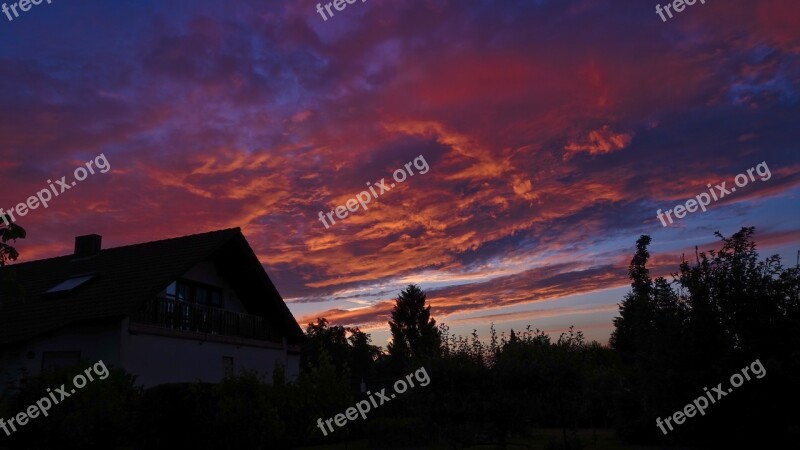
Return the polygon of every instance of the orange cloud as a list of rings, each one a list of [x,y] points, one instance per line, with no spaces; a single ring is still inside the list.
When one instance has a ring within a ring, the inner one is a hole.
[[[626,148],[632,142],[632,134],[626,133],[616,133],[612,131],[608,125],[604,125],[602,128],[590,131],[586,137],[580,140],[573,140],[564,147],[565,153],[564,158],[568,160],[571,155],[582,152],[586,152],[592,155],[606,154]]]

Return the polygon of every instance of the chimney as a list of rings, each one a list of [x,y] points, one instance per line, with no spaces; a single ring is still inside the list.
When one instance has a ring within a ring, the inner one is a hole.
[[[101,249],[101,242],[102,236],[95,234],[91,234],[89,235],[79,236],[75,238],[75,246],[74,255],[77,257],[88,257],[93,256],[99,253]]]

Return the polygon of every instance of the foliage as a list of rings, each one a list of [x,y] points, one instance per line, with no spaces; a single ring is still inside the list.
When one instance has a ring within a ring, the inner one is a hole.
[[[777,254],[760,261],[753,238],[755,228],[743,228],[728,239],[717,232],[722,244],[721,249],[695,253],[694,262],[683,260],[671,284],[661,277],[651,282],[647,269],[649,237],[643,236],[637,243],[637,251],[631,263],[632,289],[621,304],[611,343],[627,364],[628,369],[619,417],[620,430],[631,439],[650,440],[658,436],[652,425],[656,417],[668,415],[696,397],[703,387],[726,381],[731,373],[757,359],[764,363],[770,375],[756,383],[751,382],[722,408],[703,421],[693,421],[670,435],[669,439],[695,442],[716,439],[715,433],[740,426],[758,429],[770,436],[786,433],[792,416],[776,412],[775,403],[788,410],[790,406],[788,398],[797,398],[797,390],[793,389],[770,399],[768,392],[775,391],[789,366],[796,367],[800,346],[800,301],[800,273],[797,268],[784,269]],[[758,417],[750,418],[747,411],[759,411]]]
[[[13,448],[25,448],[108,449],[127,443],[133,438],[130,425],[134,420],[141,390],[135,386],[135,377],[119,369],[109,368],[109,376],[103,380],[96,378],[57,404],[53,404],[46,417],[41,415],[28,421],[26,425],[18,428],[8,439],[8,447]],[[55,389],[64,384],[68,391],[76,374],[82,373],[90,366],[85,363],[75,367],[46,370],[41,375],[23,379],[16,391],[12,393],[6,409],[11,414],[24,411],[48,394],[47,389]]]
[[[15,241],[26,237],[26,231],[20,226],[15,223],[10,221],[6,215],[2,215],[0,218],[0,267],[4,267],[8,261],[12,261],[17,259],[19,255],[18,251],[7,242],[11,241]]]
[[[19,256],[18,251],[7,242],[11,241],[15,241],[26,237],[26,231],[20,226],[12,222],[6,225],[3,219],[8,220],[8,216],[2,215],[0,218],[0,302],[16,299],[24,298],[24,288],[16,280],[16,274],[12,267],[7,267],[8,261],[15,261]]]
[[[388,347],[388,352],[397,365],[406,371],[423,364],[428,360],[437,357],[440,349],[441,336],[435,322],[430,313],[430,306],[426,306],[426,295],[418,286],[411,284],[402,291],[396,300],[389,323],[392,339]]]
[[[306,331],[306,340],[303,348],[301,364],[304,367],[319,367],[322,355],[327,354],[331,359],[339,375],[350,373],[348,381],[353,387],[358,386],[362,380],[374,376],[374,364],[381,354],[381,348],[370,344],[370,335],[361,331],[356,327],[331,326],[325,318],[320,318],[315,322],[308,324]]]
[[[199,383],[179,383],[158,385],[144,391],[135,426],[138,445],[137,448],[157,449],[180,448],[187,447],[201,450],[213,448],[213,432],[217,405],[219,401],[214,384]]]
[[[235,377],[226,377],[216,387],[218,400],[214,425],[215,449],[234,450],[244,448],[274,448],[283,435],[285,426],[280,420],[277,406],[272,397],[273,391],[277,389],[265,384],[257,374],[250,372],[244,372]]]
[[[609,347],[587,341],[582,332],[571,328],[556,338],[530,326],[521,331],[497,332],[492,324],[486,342],[474,330],[469,336],[452,335],[447,325],[436,325],[422,289],[410,284],[398,297],[390,323],[393,339],[387,358],[360,329],[331,325],[323,318],[308,326],[300,377],[289,382],[282,368],[277,366],[269,382],[253,373],[243,373],[215,385],[203,383],[158,386],[142,392],[133,386],[133,378],[117,370],[106,381],[96,381],[54,409],[49,420],[34,420],[8,442],[18,449],[21,442],[43,448],[108,448],[127,443],[150,449],[185,447],[200,449],[286,448],[366,438],[372,448],[421,447],[438,441],[454,448],[492,444],[502,449],[538,430],[558,428],[558,436],[548,435],[547,448],[590,448],[578,429],[616,427],[622,437],[642,441],[677,441],[717,448],[747,445],[741,433],[727,433],[731,429],[747,429],[763,446],[784,439],[799,418],[793,407],[800,399],[795,377],[800,371],[800,268],[783,268],[777,255],[759,260],[751,228],[744,228],[729,238],[721,236],[721,249],[695,253],[693,261],[682,261],[671,282],[662,277],[650,279],[648,236],[639,237],[629,268],[631,288],[621,303]],[[655,417],[667,417],[715,385],[758,358],[765,365],[767,376],[749,381],[705,416],[690,419],[665,438],[655,425]],[[423,365],[430,377],[430,385],[409,390],[390,402],[324,436],[317,426],[317,419],[331,419],[365,397],[358,388],[362,379],[375,392]],[[26,380],[9,400],[0,401],[0,417],[8,417],[40,398],[46,387],[61,386],[54,372]]]
[[[418,418],[401,418],[378,418],[371,420],[367,427],[366,433],[369,443],[369,448],[378,449],[394,449],[423,448],[430,443],[432,434],[431,425]]]

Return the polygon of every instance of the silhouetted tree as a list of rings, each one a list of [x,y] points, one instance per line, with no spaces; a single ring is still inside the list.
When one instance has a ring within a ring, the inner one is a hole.
[[[389,354],[395,362],[409,369],[412,360],[415,364],[438,355],[441,342],[441,332],[437,329],[435,320],[430,317],[430,306],[426,306],[426,295],[418,286],[411,284],[401,292],[391,313],[389,324],[392,336],[392,341],[388,346]]]
[[[342,373],[347,365],[349,358],[350,350],[346,335],[346,329],[342,326],[331,326],[326,318],[318,318],[316,322],[309,323],[306,329],[306,338],[302,354],[302,360],[301,365],[303,368],[310,367],[318,367],[320,363],[320,359],[323,351],[329,356],[336,367],[338,373]]]
[[[702,356],[728,354],[732,352],[757,357],[772,353],[774,343],[782,333],[781,326],[786,326],[784,313],[793,308],[787,302],[787,288],[791,289],[791,283],[781,283],[781,277],[784,272],[779,255],[773,255],[760,262],[753,237],[754,227],[746,227],[727,239],[718,232],[714,234],[724,242],[719,252],[699,253],[696,266],[692,266],[685,260],[681,265],[678,280],[688,291],[686,298],[691,306],[691,318],[695,340],[708,346]]]
[[[330,357],[339,374],[349,373],[351,378],[349,382],[353,387],[358,386],[361,380],[372,375],[375,362],[381,353],[381,348],[370,344],[370,336],[356,327],[331,326],[325,318],[318,318],[316,322],[308,324],[306,331],[306,339],[302,355],[302,367],[305,369],[319,366],[321,356],[324,352]]]
[[[16,275],[13,267],[7,267],[8,261],[13,261],[17,259],[19,255],[18,251],[11,245],[7,243],[14,240],[26,238],[26,231],[20,226],[10,221],[7,215],[2,215],[0,218],[0,304],[5,300],[24,298],[24,289],[16,280]]]
[[[19,255],[18,251],[12,246],[7,243],[10,241],[15,241],[26,237],[26,231],[20,226],[10,221],[7,215],[2,215],[0,218],[0,267],[5,266],[8,261],[12,261],[17,259]]]
[[[350,356],[350,364],[354,382],[359,384],[363,380],[374,377],[375,366],[376,362],[382,354],[382,349],[378,346],[372,345],[370,335],[361,331],[358,327],[345,329],[349,333],[348,340],[351,349]]]
[[[636,245],[637,249],[629,267],[629,273],[632,289],[620,305],[620,316],[614,319],[615,330],[611,334],[610,345],[619,352],[624,361],[632,362],[640,352],[646,350],[650,337],[654,310],[651,300],[653,285],[649,277],[649,271],[646,266],[649,256],[647,247],[652,240],[649,236],[643,235],[637,241]]]
[[[719,251],[697,252],[693,263],[683,259],[678,273],[673,274],[678,291],[662,277],[650,284],[646,266],[650,237],[642,236],[637,242],[637,251],[631,263],[632,289],[620,306],[620,317],[616,318],[611,343],[628,365],[620,418],[627,427],[624,434],[641,438],[662,436],[654,431],[653,420],[682,406],[684,399],[692,397],[701,389],[724,380],[744,365],[760,359],[771,375],[758,383],[752,383],[730,400],[727,407],[702,422],[693,422],[670,435],[671,439],[719,444],[723,430],[748,427],[750,435],[777,438],[797,420],[797,414],[784,414],[776,411],[789,411],[800,395],[800,390],[787,388],[791,376],[795,376],[800,364],[800,268],[784,269],[777,254],[760,261],[753,238],[754,228],[743,228],[728,239],[717,232],[723,246]]]

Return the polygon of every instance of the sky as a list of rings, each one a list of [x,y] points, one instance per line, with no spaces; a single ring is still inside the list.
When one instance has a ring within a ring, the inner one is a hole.
[[[29,237],[17,242],[21,262],[71,253],[75,235],[102,234],[105,248],[239,226],[301,326],[318,317],[367,330],[379,346],[389,339],[387,322],[394,298],[411,282],[425,289],[436,321],[461,334],[533,327],[557,335],[572,324],[589,338],[607,343],[619,303],[628,289],[627,269],[639,235],[651,235],[652,274],[670,277],[684,255],[720,247],[715,230],[729,236],[744,226],[754,226],[761,256],[778,254],[794,266],[800,246],[800,155],[800,4],[794,0],[735,0],[698,2],[662,21],[653,2],[626,0],[462,0],[356,1],[330,16],[310,1],[51,1],[0,18],[0,206],[8,210],[52,185],[58,196],[17,218]],[[703,193],[725,196],[681,218],[655,216]],[[337,217],[337,207],[384,180],[387,190],[365,204]],[[414,170],[401,184],[392,179],[397,170]],[[93,174],[73,171],[95,161]],[[65,175],[68,190],[56,183]]]

